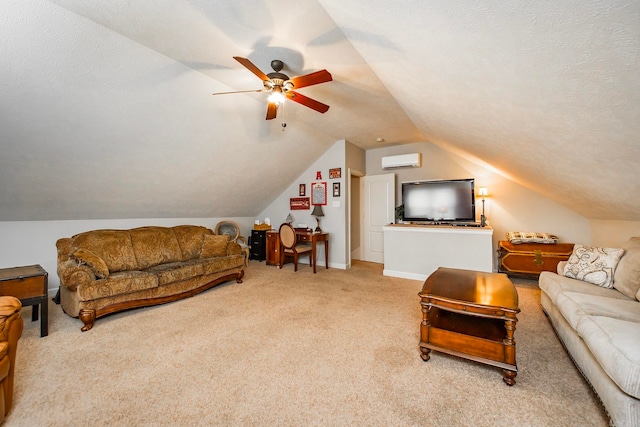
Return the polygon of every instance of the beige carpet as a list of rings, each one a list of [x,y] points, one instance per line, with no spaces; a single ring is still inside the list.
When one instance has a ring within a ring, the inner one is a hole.
[[[518,281],[521,312],[515,335],[519,370],[516,386],[508,387],[501,381],[502,370],[434,352],[429,362],[422,362],[418,348],[420,313],[419,297],[421,282],[383,277],[381,265],[358,262],[351,271],[319,269],[315,276],[306,264],[295,274],[291,263],[282,270],[252,260],[242,284],[228,283],[184,301],[122,313],[98,320],[92,331],[80,332],[81,322],[64,314],[59,307],[50,302],[50,336],[40,339],[38,322],[30,322],[31,308],[22,309],[26,329],[19,343],[14,404],[5,426],[155,425],[237,425],[498,426],[606,426],[608,422],[598,402],[565,353],[542,312],[536,282]]]

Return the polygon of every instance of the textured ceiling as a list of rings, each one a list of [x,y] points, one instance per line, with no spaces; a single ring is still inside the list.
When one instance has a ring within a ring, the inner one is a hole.
[[[337,139],[346,139],[364,148],[380,147],[375,138],[383,137],[388,144],[429,141],[468,158],[487,163],[514,180],[592,219],[640,220],[639,174],[640,145],[640,3],[619,1],[509,2],[453,1],[448,2],[357,0],[247,1],[3,0],[0,4],[0,220],[255,216]],[[265,122],[265,93],[210,96],[213,92],[262,88],[259,80],[231,57],[246,56],[267,73],[271,59],[282,59],[290,77],[327,68],[335,81],[299,91],[332,107],[324,116],[292,102],[276,120]]]

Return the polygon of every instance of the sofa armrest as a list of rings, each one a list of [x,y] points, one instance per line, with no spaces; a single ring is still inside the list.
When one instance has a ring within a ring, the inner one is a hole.
[[[22,305],[19,299],[15,297],[11,296],[2,296],[0,299],[0,341],[7,341],[9,337],[8,336],[8,330],[11,324],[8,319],[15,314],[20,312]]]
[[[233,242],[229,242],[227,245],[227,255],[240,255],[243,253],[241,245],[237,243]]]
[[[564,271],[567,264],[567,261],[560,261],[557,265],[557,273],[558,275],[563,276]]]
[[[91,283],[97,280],[97,278],[95,274],[89,266],[83,264],[79,264],[71,259],[58,264],[57,272],[60,279],[60,283],[71,291],[75,291],[79,286],[83,286]]]
[[[59,264],[69,259],[72,251],[71,248],[71,238],[61,238],[56,241],[57,255],[57,260]]]
[[[3,410],[0,416],[0,425],[4,417],[11,409],[13,397],[14,379],[18,341],[22,335],[24,323],[20,313],[22,305],[19,299],[11,296],[2,296],[0,299],[0,336],[2,356],[3,372],[6,372],[3,377],[0,385],[3,393],[0,397],[3,400],[2,405]]]

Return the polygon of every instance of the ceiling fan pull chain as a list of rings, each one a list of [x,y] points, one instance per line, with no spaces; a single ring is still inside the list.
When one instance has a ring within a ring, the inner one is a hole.
[[[282,129],[280,129],[284,132],[287,125],[285,121],[284,122],[285,116],[285,105],[284,101],[281,105],[280,103],[280,108],[282,108],[282,117],[283,121],[281,124]]]

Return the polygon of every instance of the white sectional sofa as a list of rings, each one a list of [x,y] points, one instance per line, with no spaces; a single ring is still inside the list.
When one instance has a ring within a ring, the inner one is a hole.
[[[557,334],[575,363],[600,398],[613,425],[621,427],[640,425],[640,237],[633,237],[623,247],[625,251],[613,275],[613,288],[606,288],[562,275],[567,264],[563,262],[558,265],[558,273],[544,272],[540,274],[541,304]]]

